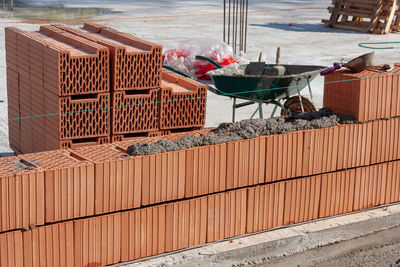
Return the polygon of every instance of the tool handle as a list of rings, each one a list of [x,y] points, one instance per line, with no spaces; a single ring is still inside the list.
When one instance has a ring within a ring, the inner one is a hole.
[[[276,65],[279,65],[280,61],[281,52],[281,48],[279,47],[277,48],[276,57]]]
[[[328,74],[336,70],[337,69],[339,69],[343,66],[340,64],[336,64],[332,67],[328,67],[330,68],[325,69],[319,73],[321,74],[319,75],[323,76]]]
[[[258,62],[262,62],[263,58],[263,52],[260,52],[258,60]]]
[[[208,62],[218,69],[220,68],[224,68],[223,67],[213,60],[209,58],[202,56],[198,55],[194,58],[197,60],[204,61]]]

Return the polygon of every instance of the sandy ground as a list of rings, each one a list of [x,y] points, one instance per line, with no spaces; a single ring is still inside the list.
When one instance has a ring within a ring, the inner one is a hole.
[[[325,266],[329,267],[340,266],[386,266],[395,267],[400,266],[400,242],[399,238],[400,228],[396,226],[395,228],[379,231],[372,234],[326,246],[310,250],[276,261],[272,261],[260,265],[269,266],[303,266],[301,267],[310,266]]]
[[[7,109],[4,38],[4,27],[14,26],[27,30],[37,30],[40,24],[20,23],[29,20],[45,20],[57,18],[58,20],[87,18],[104,19],[98,22],[158,43],[162,44],[165,49],[176,48],[179,41],[195,38],[205,38],[222,39],[223,31],[223,1],[176,1],[172,0],[132,1],[127,0],[111,1],[85,1],[67,0],[63,1],[47,0],[33,1],[26,1],[33,8],[17,10],[18,16],[14,17],[12,13],[3,13],[0,22],[0,100],[5,100],[0,106],[0,153],[10,152],[8,146]],[[394,41],[398,39],[399,34],[375,35],[325,28],[320,21],[329,17],[326,7],[330,5],[331,0],[316,1],[310,0],[260,1],[252,0],[249,5],[248,32],[246,60],[257,60],[260,51],[264,52],[266,62],[275,62],[276,47],[282,47],[281,64],[308,64],[329,66],[343,58],[349,58],[369,51],[358,46],[358,42],[387,41]],[[231,120],[232,113],[231,108],[232,102],[231,98],[219,96],[208,93],[206,126],[211,127],[223,122]],[[381,50],[376,53],[375,63],[398,62],[400,55],[392,50]],[[314,96],[314,101],[317,107],[322,107],[323,78],[317,77],[311,84]],[[256,106],[249,106],[240,109],[237,113],[237,120],[249,118]],[[99,12],[100,16],[91,16],[84,13],[84,7],[103,8],[108,10]],[[49,10],[38,8],[53,5],[59,6],[61,3],[68,8],[68,12]],[[80,25],[84,22],[64,22],[72,26]],[[264,116],[268,115],[272,109],[264,109]],[[308,95],[305,89],[303,94]]]

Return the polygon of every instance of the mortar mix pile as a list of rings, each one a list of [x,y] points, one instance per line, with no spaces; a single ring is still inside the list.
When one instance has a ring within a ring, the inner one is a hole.
[[[337,115],[327,108],[323,108],[318,111],[307,113],[303,113],[286,117],[277,117],[266,119],[261,119],[243,120],[239,122],[231,123],[221,123],[211,134],[194,137],[189,135],[177,140],[169,140],[163,139],[153,143],[139,143],[128,146],[127,153],[132,156],[151,155],[171,151],[183,150],[189,148],[200,146],[212,145],[245,139],[254,138],[258,136],[280,134],[302,130],[328,128],[338,124],[353,123],[358,122],[351,115],[343,116]]]

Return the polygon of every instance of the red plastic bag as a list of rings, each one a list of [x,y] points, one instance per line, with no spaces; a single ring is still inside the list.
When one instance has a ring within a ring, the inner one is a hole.
[[[178,48],[165,51],[163,57],[163,64],[168,65],[195,77],[202,79],[210,79],[205,73],[216,68],[213,65],[207,62],[194,59],[198,55],[210,58],[217,62],[219,64],[224,67],[234,63],[239,63],[233,59],[231,47],[221,41],[210,39],[194,39],[185,41],[178,44]]]

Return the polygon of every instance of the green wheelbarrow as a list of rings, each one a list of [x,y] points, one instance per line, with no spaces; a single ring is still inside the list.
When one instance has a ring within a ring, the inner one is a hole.
[[[256,75],[245,75],[245,69],[247,65],[239,65],[239,67],[223,67],[211,59],[197,55],[196,59],[206,61],[214,65],[217,69],[207,72],[207,75],[211,77],[213,84],[208,86],[208,89],[217,95],[226,96],[233,98],[232,114],[232,120],[234,123],[236,109],[253,104],[259,105],[252,115],[251,118],[259,111],[259,117],[263,119],[262,104],[271,104],[275,105],[271,117],[273,117],[278,107],[281,107],[281,115],[283,116],[295,113],[317,111],[314,105],[308,98],[301,96],[300,91],[307,86],[312,100],[312,92],[310,82],[326,67],[322,66],[304,65],[282,65],[285,69],[284,75],[278,76]],[[273,64],[266,64],[266,68],[276,66]],[[247,100],[241,103],[237,103],[237,99]],[[230,74],[231,70],[233,74]]]

